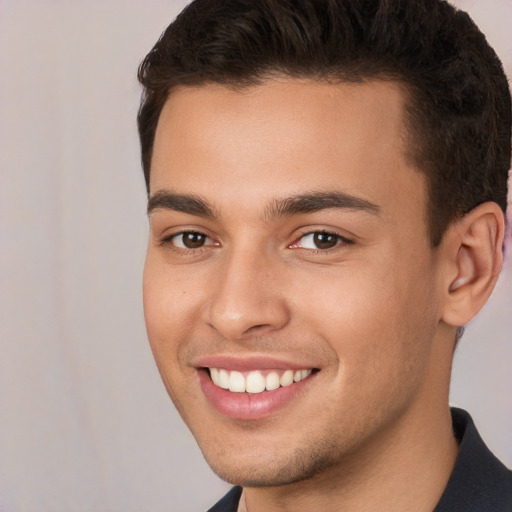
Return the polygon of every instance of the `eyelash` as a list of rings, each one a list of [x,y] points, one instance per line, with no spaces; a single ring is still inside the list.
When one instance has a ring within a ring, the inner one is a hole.
[[[354,243],[353,241],[335,232],[330,231],[322,229],[315,230],[309,231],[303,233],[291,244],[288,247],[300,250],[303,249],[316,254],[325,254],[334,251],[338,250],[343,246],[350,245]],[[318,247],[316,248],[305,248],[297,245],[299,242],[309,236],[315,236],[318,235],[322,235],[328,237],[334,237],[336,241],[335,245],[331,247],[323,249]]]
[[[202,237],[206,239],[210,239],[207,234],[191,229],[189,230],[185,230],[165,236],[159,242],[159,246],[170,246],[173,250],[181,252],[195,253],[205,248],[204,244],[196,248],[178,247],[172,243],[179,237],[186,235],[194,235]],[[218,246],[219,244],[214,242],[213,245]]]
[[[311,252],[324,254],[333,251],[339,250],[340,246],[344,246],[353,244],[353,241],[337,233],[321,229],[304,232],[286,247],[293,249],[302,249]],[[204,250],[207,245],[203,244],[196,248],[184,247],[179,247],[172,243],[179,237],[186,235],[194,235],[205,238],[205,241],[209,239],[212,240],[205,233],[191,229],[178,232],[166,236],[159,241],[159,246],[171,246],[172,249],[179,252],[194,253]],[[299,242],[309,236],[319,236],[317,235],[336,238],[336,243],[332,247],[324,248],[307,248],[299,246]],[[217,242],[208,245],[218,246],[221,245]]]

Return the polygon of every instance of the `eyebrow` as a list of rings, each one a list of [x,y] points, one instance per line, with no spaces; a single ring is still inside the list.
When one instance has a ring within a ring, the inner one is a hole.
[[[379,206],[365,199],[341,192],[329,192],[322,191],[318,192],[311,192],[280,199],[274,199],[266,208],[264,216],[267,220],[295,215],[312,213],[328,209],[343,209],[368,212],[377,216],[380,212]],[[166,209],[215,220],[218,216],[213,207],[204,199],[198,195],[173,193],[167,190],[160,190],[149,198],[147,209],[148,215],[159,209]]]
[[[329,192],[315,192],[302,194],[286,198],[273,200],[266,211],[265,217],[269,219],[295,215],[312,213],[328,209],[344,209],[367,212],[376,215],[380,213],[379,206],[365,199],[341,192],[335,191]]]
[[[217,216],[214,210],[208,203],[208,202],[199,196],[192,194],[181,194],[173,193],[167,190],[162,190],[157,192],[148,199],[147,212],[149,216],[153,211],[160,209],[166,209],[206,218],[216,218]]]

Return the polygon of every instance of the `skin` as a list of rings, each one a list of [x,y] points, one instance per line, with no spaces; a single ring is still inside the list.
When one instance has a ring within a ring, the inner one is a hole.
[[[500,223],[498,210],[491,205],[452,228],[439,249],[431,249],[426,221],[427,197],[424,176],[406,158],[407,135],[404,126],[404,93],[398,84],[387,82],[331,85],[313,81],[282,79],[239,90],[213,85],[174,89],[162,111],[156,134],[151,172],[150,194],[192,194],[208,205],[215,217],[159,204],[150,212],[150,233],[144,277],[144,305],[149,340],[166,389],[214,471],[227,481],[244,486],[244,500],[250,512],[282,510],[431,511],[440,498],[454,464],[458,448],[451,429],[448,394],[456,326],[464,323],[484,304],[499,272]],[[268,356],[318,370],[294,399],[268,417],[247,421],[226,417],[211,406],[199,384],[197,360],[217,354],[241,357]],[[319,192],[342,193],[372,204],[374,209],[338,207],[278,215],[270,206],[281,199]],[[479,227],[483,234],[471,240],[493,239],[494,246],[486,252],[490,276],[483,285],[476,262],[483,252],[467,237]],[[332,232],[333,248],[316,248],[311,232]],[[184,248],[182,233],[194,231],[205,235],[197,248]],[[478,281],[481,295],[468,288]]]

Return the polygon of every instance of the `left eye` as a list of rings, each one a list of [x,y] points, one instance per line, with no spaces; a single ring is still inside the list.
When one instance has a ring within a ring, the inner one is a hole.
[[[182,249],[199,249],[207,245],[212,245],[214,242],[208,237],[205,234],[197,232],[189,231],[175,234],[170,238],[170,242],[176,247]]]
[[[337,234],[320,231],[317,232],[314,232],[303,235],[300,239],[291,246],[294,247],[298,247],[306,249],[321,250],[325,250],[333,248],[345,240]]]

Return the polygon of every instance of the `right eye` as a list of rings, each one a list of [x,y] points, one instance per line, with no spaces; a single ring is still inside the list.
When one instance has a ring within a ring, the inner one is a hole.
[[[162,242],[165,244],[170,244],[179,249],[191,250],[200,249],[206,246],[214,246],[219,244],[216,243],[206,235],[202,233],[193,231],[185,231],[176,233],[165,238]]]

